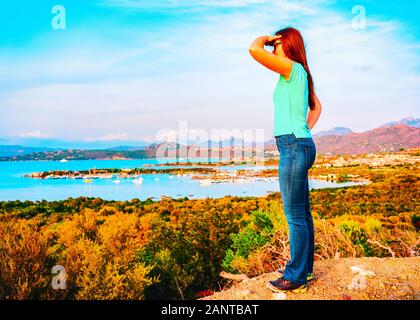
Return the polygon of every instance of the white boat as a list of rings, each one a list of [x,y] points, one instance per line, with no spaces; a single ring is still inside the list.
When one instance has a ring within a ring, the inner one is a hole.
[[[161,180],[157,177],[153,179],[155,180],[153,181],[157,181]]]
[[[200,181],[200,186],[207,186],[212,184],[212,180],[208,179],[205,179]]]
[[[132,182],[136,184],[142,184],[144,179],[141,177],[137,178],[139,179],[134,179]]]
[[[67,161],[64,157],[61,161],[60,159],[60,162],[68,162],[68,159]]]
[[[116,184],[119,184],[121,181],[118,179],[116,180],[111,181]]]
[[[171,175],[170,174],[168,178],[170,179],[173,179],[173,176]]]

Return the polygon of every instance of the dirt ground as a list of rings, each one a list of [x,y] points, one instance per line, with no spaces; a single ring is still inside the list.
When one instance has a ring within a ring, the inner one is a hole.
[[[240,281],[232,281],[231,287],[200,300],[323,300],[416,300],[420,299],[420,257],[411,257],[409,258],[346,258],[316,261],[314,267],[314,280],[310,281],[308,291],[304,293],[297,294],[290,292],[284,294],[274,293],[267,287],[266,282],[278,278],[273,272]]]

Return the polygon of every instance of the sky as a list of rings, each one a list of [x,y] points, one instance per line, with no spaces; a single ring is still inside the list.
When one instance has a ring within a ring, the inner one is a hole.
[[[420,78],[420,29],[416,19],[420,10],[420,1],[415,0],[398,3],[374,0],[354,1],[310,0],[306,1],[236,0],[45,0],[37,1],[23,0],[2,2],[0,8],[0,138],[9,136],[39,138],[79,139],[88,141],[157,140],[165,135],[175,135],[182,123],[190,135],[223,131],[227,133],[262,130],[266,139],[272,138],[274,115],[272,94],[279,75],[259,64],[249,55],[248,48],[255,38],[261,35],[271,35],[279,29],[292,25],[301,31],[306,44],[309,64],[323,109],[320,119],[313,129],[313,133],[339,126],[347,127],[357,132],[369,130],[385,123],[411,116],[419,118]],[[58,5],[65,9],[65,18],[60,20],[64,12],[52,10]]]

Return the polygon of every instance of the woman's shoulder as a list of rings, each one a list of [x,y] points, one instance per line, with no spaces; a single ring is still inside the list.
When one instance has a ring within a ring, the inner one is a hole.
[[[306,72],[305,68],[304,67],[301,63],[294,61],[292,61],[292,69],[295,68]]]
[[[302,79],[306,78],[307,74],[305,69],[302,64],[292,60],[292,68],[289,80],[286,82],[290,82],[293,81],[297,79]]]

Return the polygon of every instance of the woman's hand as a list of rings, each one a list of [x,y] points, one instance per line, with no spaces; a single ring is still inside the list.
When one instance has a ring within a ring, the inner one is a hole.
[[[264,49],[264,45],[274,45],[274,42],[279,41],[282,35],[272,36],[264,36],[259,37],[254,40],[249,49],[251,56],[257,61],[269,69],[282,75],[287,79],[289,78],[293,65],[293,61],[285,56],[277,55]],[[273,44],[266,44],[269,39]]]
[[[266,45],[272,45],[283,36],[279,35],[275,35],[277,36],[266,36],[265,46]]]

